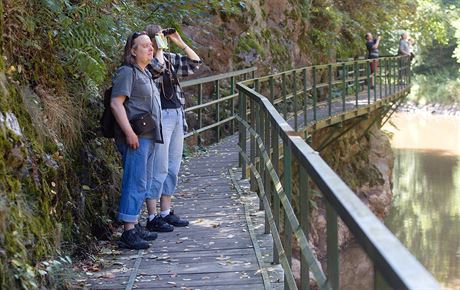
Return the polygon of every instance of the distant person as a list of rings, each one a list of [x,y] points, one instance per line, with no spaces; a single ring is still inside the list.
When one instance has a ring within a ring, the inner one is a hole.
[[[405,32],[401,34],[400,38],[398,51],[398,55],[403,56],[411,56],[410,45],[410,44],[408,40],[408,34],[409,33]]]
[[[160,95],[147,66],[154,63],[158,67],[162,61],[157,59],[158,55],[154,56],[154,52],[151,40],[145,32],[135,32],[128,37],[124,51],[123,64],[117,71],[112,81],[111,108],[117,123],[115,127],[115,141],[118,149],[121,154],[123,170],[120,203],[119,201],[118,219],[124,223],[124,230],[119,241],[119,247],[134,249],[145,249],[149,247],[148,240],[154,240],[158,235],[145,230],[138,222],[142,204],[147,196],[152,177],[153,159],[155,144],[161,135],[161,112]],[[153,62],[153,58],[158,61]]]
[[[373,89],[374,87],[374,74],[376,74],[378,69],[379,45],[381,36],[379,34],[375,40],[372,35],[369,31],[365,36],[366,41],[366,45],[368,52],[368,59],[373,59],[370,63],[370,88]]]
[[[411,52],[412,48],[412,45],[408,38],[408,34],[409,33],[405,32],[401,34],[399,43],[398,54],[400,56],[404,56],[409,57],[411,61],[413,57],[412,58],[413,53]],[[407,63],[404,59],[400,59],[399,61],[399,65],[400,69],[398,71],[398,80],[400,84],[404,84],[403,79],[403,78],[408,72]]]
[[[174,227],[183,227],[188,226],[189,222],[179,217],[171,208],[171,199],[176,190],[179,169],[182,159],[184,140],[184,134],[187,128],[184,109],[185,98],[179,82],[178,77],[184,77],[194,73],[202,62],[200,58],[191,47],[184,42],[178,32],[174,28],[163,29],[158,25],[151,24],[144,28],[153,42],[154,50],[167,49],[167,38],[184,52],[184,55],[164,51],[163,55],[164,69],[163,73],[154,77],[160,93],[163,126],[162,130],[164,143],[155,145],[155,155],[152,167],[153,173],[151,185],[146,202],[149,216],[146,228],[151,231],[162,232],[168,232],[173,231]],[[156,203],[160,198],[160,213],[157,215]]]

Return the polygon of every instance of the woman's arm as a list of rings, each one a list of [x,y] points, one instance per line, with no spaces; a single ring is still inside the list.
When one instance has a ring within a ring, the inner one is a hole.
[[[200,61],[200,57],[196,54],[192,48],[191,48],[184,42],[179,34],[180,33],[175,32],[175,33],[168,35],[168,36],[177,46],[183,50],[189,59],[196,61]]]
[[[150,72],[152,72],[152,76],[154,79],[160,76],[164,71],[165,65],[163,49],[157,49],[155,55],[150,64],[153,70]]]
[[[127,117],[126,111],[123,104],[127,96],[118,96],[116,97],[112,97],[111,102],[111,108],[114,116],[118,124],[126,137],[126,144],[133,149],[139,148],[139,141],[137,136],[132,129],[132,128]]]
[[[371,47],[375,49],[379,47],[380,37],[381,36],[378,36],[376,42],[375,40],[375,44]]]

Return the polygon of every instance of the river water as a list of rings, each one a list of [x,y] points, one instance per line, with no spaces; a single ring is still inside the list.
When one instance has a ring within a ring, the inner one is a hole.
[[[386,225],[408,249],[435,277],[446,290],[460,290],[460,118],[440,115],[433,115],[417,113],[396,113],[382,129],[392,135],[391,141],[395,157],[395,162],[393,172],[393,199],[389,215],[385,220]],[[359,290],[374,289],[373,274],[373,266],[371,262],[357,244],[353,244],[340,254],[340,290]]]
[[[389,215],[384,222],[388,227],[420,262],[432,273],[445,289],[453,289],[460,290],[460,118],[447,116],[416,113],[397,113],[391,119],[392,124],[386,124],[383,129],[391,132],[393,136],[391,141],[395,156],[395,161],[393,175],[393,200]]]

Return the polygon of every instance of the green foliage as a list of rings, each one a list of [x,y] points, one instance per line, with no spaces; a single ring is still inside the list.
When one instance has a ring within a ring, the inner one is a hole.
[[[238,43],[235,49],[235,51],[237,54],[241,52],[248,52],[253,49],[262,57],[265,57],[265,52],[260,40],[260,36],[259,36],[254,33],[253,33],[247,32],[249,33],[246,33],[238,39]]]
[[[455,31],[454,36],[456,40],[456,47],[453,53],[455,58],[456,58],[458,63],[460,63],[460,17],[456,17],[458,18],[454,20],[453,19],[452,24],[455,29]]]
[[[429,103],[438,103],[447,105],[460,102],[460,78],[451,78],[448,71],[440,71],[433,75],[417,75],[414,80],[414,86],[408,98],[422,105]]]

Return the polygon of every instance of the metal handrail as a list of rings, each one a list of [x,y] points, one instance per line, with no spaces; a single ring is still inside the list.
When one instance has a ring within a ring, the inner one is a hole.
[[[313,273],[321,289],[338,289],[338,257],[337,216],[342,219],[373,262],[377,276],[381,273],[387,283],[395,289],[441,289],[437,282],[425,268],[409,253],[399,241],[361,201],[356,195],[327,164],[304,140],[299,133],[299,128],[293,128],[286,119],[288,113],[285,108],[288,102],[295,104],[297,96],[305,101],[312,101],[307,107],[315,112],[318,99],[315,78],[316,74],[312,74],[310,87],[305,85],[299,96],[295,78],[296,74],[306,74],[308,70],[314,72],[318,69],[324,69],[328,71],[327,77],[328,91],[325,95],[329,110],[327,120],[331,121],[331,108],[333,104],[330,92],[333,86],[332,76],[334,69],[344,64],[329,64],[293,70],[237,83],[239,95],[239,114],[237,118],[240,122],[239,132],[240,162],[245,178],[249,167],[251,171],[251,188],[258,186],[262,203],[269,216],[266,220],[266,232],[272,231],[275,241],[281,240],[279,232],[279,211],[281,202],[286,222],[283,244],[277,243],[274,257],[275,263],[280,260],[287,275],[292,275],[289,267],[291,255],[291,238],[292,230],[299,243],[301,250],[301,288],[306,289],[309,282],[309,267],[316,269]],[[354,116],[345,114],[351,111],[355,114],[362,110],[369,112],[405,96],[410,88],[410,73],[407,59],[400,57],[389,57],[380,60],[386,74],[382,75],[382,71],[374,76],[375,87],[380,86],[378,101],[375,88],[373,101],[368,87],[364,105],[359,105],[357,96],[355,106],[348,109],[345,96],[342,96],[344,110],[333,114],[344,116],[341,121]],[[308,183],[308,178],[313,181],[326,199],[327,225],[327,259],[328,271],[326,282],[320,268],[310,255],[311,251],[308,242],[308,201],[311,189]],[[299,193],[300,217],[296,216],[290,204],[292,196],[291,160],[292,156],[299,162],[299,185],[304,191]],[[366,80],[370,81],[369,60],[346,62],[355,69],[361,64],[365,64]],[[294,79],[291,99],[287,98],[286,79],[288,75]],[[297,289],[290,276],[285,276],[285,288]],[[311,123],[304,117],[304,127],[313,126],[322,120],[316,116]],[[274,78],[281,78],[281,85],[275,94]],[[282,103],[275,105],[283,109],[284,118],[272,102],[282,99]],[[247,150],[247,131],[250,136],[250,149]],[[279,166],[280,155],[283,155],[283,170]],[[406,85],[396,85],[397,81],[405,81]],[[347,90],[345,77],[342,89]],[[269,86],[263,87],[262,81],[267,82]],[[295,119],[298,108],[293,108]],[[251,110],[248,115],[248,104]],[[307,80],[305,76],[303,83]]]
[[[230,72],[181,82],[181,86],[191,97],[188,99],[196,99],[195,103],[185,109],[186,114],[197,114],[197,125],[185,134],[184,138],[189,139],[195,135],[197,138],[196,144],[201,146],[201,141],[200,134],[209,130],[214,130],[216,138],[215,139],[216,142],[220,141],[222,134],[226,134],[222,130],[223,126],[227,126],[231,127],[229,134],[233,134],[235,131],[234,118],[235,120],[235,105],[238,95],[236,94],[235,85],[238,78],[246,79],[250,78],[254,78],[256,67],[252,67],[244,69]],[[205,86],[212,87],[207,89],[213,93],[207,96],[208,100],[204,99],[205,95],[203,92]],[[210,124],[204,124],[205,114],[214,118]],[[230,116],[222,116],[226,107],[230,112]],[[228,90],[223,97],[221,92],[225,89]],[[224,84],[228,84],[228,88],[224,88]]]

